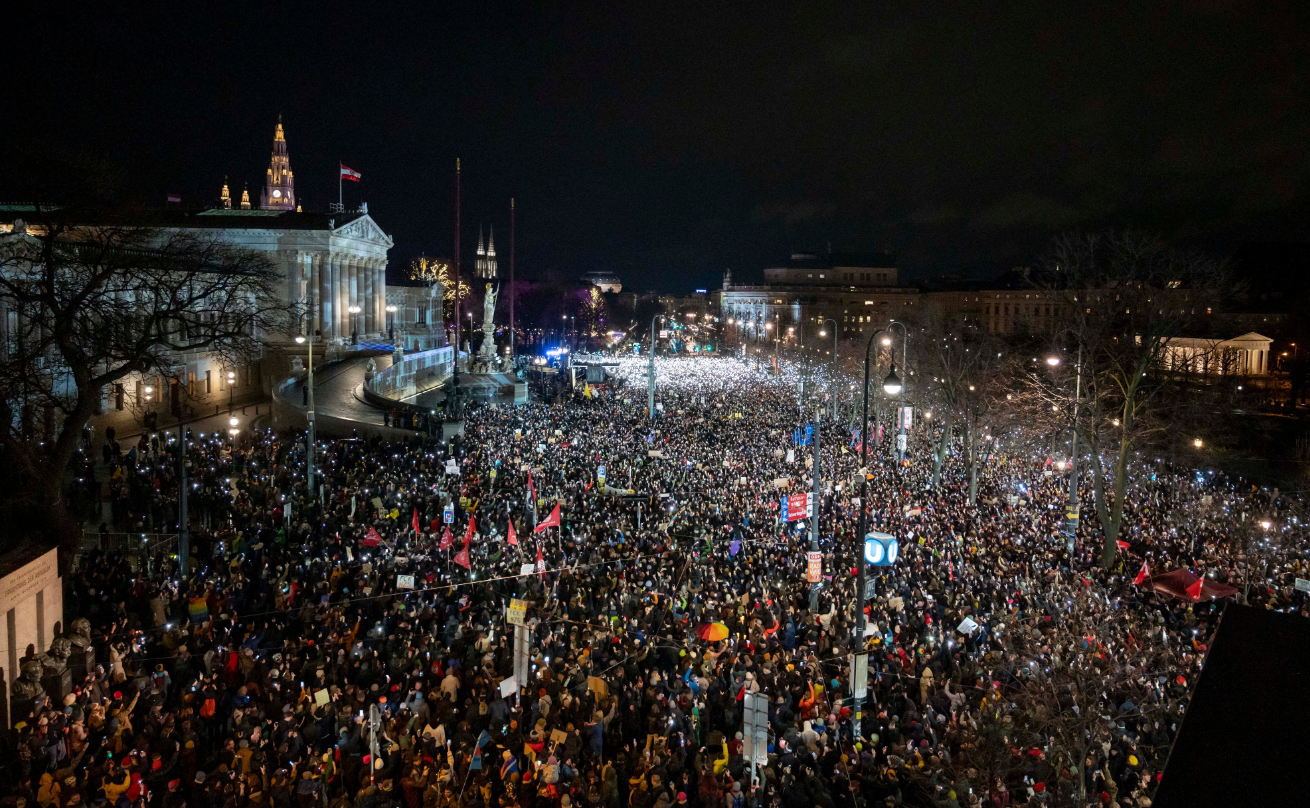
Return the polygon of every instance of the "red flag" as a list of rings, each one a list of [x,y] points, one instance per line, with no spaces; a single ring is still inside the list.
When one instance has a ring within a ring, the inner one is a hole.
[[[439,530],[442,520],[438,518],[435,518],[431,521],[430,526],[431,532],[435,533]]]
[[[471,516],[468,530],[465,532],[462,549],[454,556],[454,562],[468,569],[471,569],[471,564],[469,552],[469,548],[474,530],[474,522]]]
[[[1203,574],[1193,585],[1186,588],[1187,594],[1195,601],[1199,601],[1201,597],[1205,578]]]
[[[509,519],[507,544],[514,546],[518,546],[519,543],[517,539],[512,519]]]
[[[360,173],[341,164],[339,164],[340,170],[340,178],[343,180],[347,180],[355,182],[360,182],[362,178]]]
[[[1144,562],[1141,569],[1134,579],[1133,584],[1139,587],[1150,575],[1148,563]]]
[[[537,544],[536,563],[536,571],[544,576],[546,569],[546,567],[543,554],[539,543]]]
[[[438,550],[448,550],[453,544],[453,538],[449,526],[444,526],[442,537]]]
[[[560,520],[560,505],[557,503],[549,516],[535,527],[534,532],[540,532],[550,527],[559,527],[561,523]]]
[[[379,535],[373,527],[369,527],[366,537],[362,540],[362,545],[370,547],[375,547],[381,543],[381,539]]]
[[[1116,543],[1118,549],[1124,550],[1129,549],[1130,545],[1128,542],[1121,540],[1117,540]]]
[[[420,524],[416,506],[413,511],[412,522],[412,529],[416,534],[420,533]]]

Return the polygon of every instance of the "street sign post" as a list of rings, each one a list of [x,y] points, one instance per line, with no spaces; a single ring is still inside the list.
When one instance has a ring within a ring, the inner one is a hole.
[[[786,522],[792,522],[812,516],[813,508],[813,492],[808,493],[781,497],[781,521]]]

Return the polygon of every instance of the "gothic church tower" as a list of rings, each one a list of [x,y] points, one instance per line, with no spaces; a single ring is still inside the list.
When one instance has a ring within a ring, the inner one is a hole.
[[[260,208],[264,210],[283,210],[292,211],[296,209],[293,173],[290,169],[286,143],[280,115],[278,117],[270,165],[267,171],[265,187],[261,195]]]

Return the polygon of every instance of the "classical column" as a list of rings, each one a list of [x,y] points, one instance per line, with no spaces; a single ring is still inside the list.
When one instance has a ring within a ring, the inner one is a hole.
[[[310,335],[321,329],[323,299],[322,284],[322,253],[315,252],[309,254],[309,262],[310,280],[309,287],[313,300],[313,305],[310,312]]]
[[[386,289],[385,270],[386,264],[385,259],[377,259],[375,263],[376,281],[377,311],[381,328],[385,329],[387,320],[386,304]]]
[[[362,330],[367,333],[372,334],[376,332],[372,264],[372,260],[368,258],[362,258],[360,268],[361,305],[362,310],[361,317],[363,324]]]
[[[329,274],[327,294],[331,304],[331,311],[328,318],[330,333],[332,337],[341,337],[341,332],[342,298],[341,291],[342,267],[341,256],[335,252],[328,255]]]

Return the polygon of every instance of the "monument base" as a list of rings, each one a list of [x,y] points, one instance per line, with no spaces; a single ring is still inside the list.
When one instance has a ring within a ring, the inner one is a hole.
[[[442,421],[442,437],[443,441],[447,441],[456,436],[463,437],[464,433],[464,420],[456,421]]]
[[[72,672],[66,668],[61,671],[52,671],[48,669],[41,679],[41,684],[49,697],[57,704],[62,704],[63,698],[72,691]]]
[[[68,667],[73,681],[79,684],[83,683],[87,675],[95,671],[95,652],[93,647],[87,647],[83,651],[73,650],[68,660]]]

